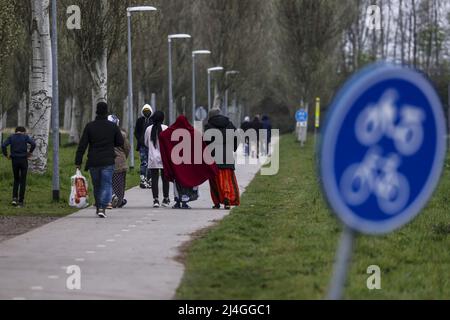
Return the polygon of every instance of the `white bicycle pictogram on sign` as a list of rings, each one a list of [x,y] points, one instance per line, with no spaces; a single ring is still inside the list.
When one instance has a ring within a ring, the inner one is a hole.
[[[342,177],[340,187],[345,200],[349,205],[358,206],[366,202],[373,193],[376,196],[378,205],[386,214],[392,215],[404,208],[408,201],[410,194],[410,187],[408,181],[405,176],[397,171],[401,161],[398,155],[392,154],[386,158],[382,157],[381,149],[373,148],[366,155],[362,163],[354,164],[347,168]]]
[[[395,104],[398,99],[398,93],[394,90],[390,89],[384,94],[376,105],[369,105],[357,118],[355,129],[356,136],[361,144],[368,146],[372,146],[378,143],[382,138],[387,137],[392,139],[398,152],[404,156],[409,156],[413,155],[419,150],[423,143],[424,139],[424,132],[422,124],[425,120],[425,116],[422,110],[417,107],[407,105],[403,105],[398,115]]]
[[[408,202],[410,195],[410,186],[406,177],[398,172],[401,162],[401,156],[411,156],[418,152],[423,144],[424,138],[424,129],[422,124],[425,120],[425,115],[420,108],[409,105],[403,105],[399,110],[396,106],[399,96],[395,90],[389,88],[382,96],[377,104],[372,104],[363,110],[356,120],[355,131],[357,139],[361,144],[370,148],[361,163],[352,164],[345,170],[340,183],[340,188],[345,200],[349,205],[358,206],[366,202],[372,194],[376,197],[379,208],[388,215],[394,215],[404,208]],[[392,153],[383,158],[383,150],[376,145],[385,137],[391,139],[398,153]]]

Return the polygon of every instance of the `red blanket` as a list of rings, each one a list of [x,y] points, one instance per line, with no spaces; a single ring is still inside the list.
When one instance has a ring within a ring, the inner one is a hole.
[[[188,188],[194,188],[215,177],[218,173],[218,167],[212,159],[208,159],[206,164],[203,154],[206,146],[203,141],[201,133],[195,130],[190,124],[185,116],[179,116],[175,123],[166,130],[160,133],[159,138],[161,155],[164,169],[164,174],[167,180],[171,182],[175,181],[183,187]],[[186,150],[180,147],[182,144],[186,146]],[[190,155],[184,153],[189,151],[190,147]],[[174,139],[178,141],[172,141],[172,135]],[[172,159],[172,153],[174,153],[174,159]],[[185,139],[190,141],[182,141]],[[177,138],[176,134],[179,134]]]

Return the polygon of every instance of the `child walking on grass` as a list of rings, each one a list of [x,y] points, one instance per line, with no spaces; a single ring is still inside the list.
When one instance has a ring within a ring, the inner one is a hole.
[[[28,160],[36,147],[35,141],[26,134],[26,129],[23,127],[17,127],[14,134],[9,137],[2,145],[2,151],[3,155],[12,161],[12,168],[14,177],[12,206],[24,207],[26,183],[28,168]],[[10,155],[8,155],[8,151],[7,149],[10,145]],[[27,145],[31,146],[29,150]]]

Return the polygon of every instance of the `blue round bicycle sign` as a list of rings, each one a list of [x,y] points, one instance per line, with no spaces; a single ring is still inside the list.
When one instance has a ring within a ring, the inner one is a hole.
[[[442,171],[446,154],[446,124],[440,99],[430,82],[421,74],[411,69],[387,64],[375,64],[360,72],[349,81],[339,93],[332,105],[323,134],[321,149],[321,163],[320,167],[324,191],[332,208],[341,220],[349,227],[359,232],[371,234],[383,234],[396,230],[416,217],[429,200],[438,184]]]
[[[297,111],[295,117],[297,122],[307,122],[308,120],[308,114],[306,110],[302,109],[301,109]]]

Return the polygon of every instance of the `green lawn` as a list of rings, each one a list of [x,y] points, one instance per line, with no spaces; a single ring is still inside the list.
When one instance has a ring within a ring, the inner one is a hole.
[[[0,200],[0,216],[13,216],[17,215],[30,216],[47,216],[54,217],[63,216],[75,212],[76,210],[68,206],[68,200],[70,192],[70,179],[75,173],[74,161],[75,157],[76,146],[67,146],[67,137],[62,135],[62,146],[60,152],[61,201],[55,204],[52,200],[52,147],[50,147],[49,160],[47,173],[41,176],[29,173],[27,184],[27,190],[25,204],[25,208],[15,208],[10,205],[12,198],[12,190],[13,178],[11,164],[5,157],[0,156],[0,191],[1,195]],[[133,172],[128,174],[127,185],[129,187],[138,185],[139,177],[136,169]],[[91,187],[90,191],[91,201],[93,196]],[[89,178],[87,171],[82,174]]]
[[[186,261],[186,273],[176,295],[180,299],[323,299],[326,295],[332,271],[333,262],[341,230],[340,224],[331,214],[325,203],[318,184],[313,157],[312,139],[306,149],[300,149],[293,136],[282,136],[281,146],[280,173],[276,176],[257,176],[242,198],[242,206],[232,211],[231,215],[197,240],[188,249]],[[384,237],[359,236],[356,240],[355,252],[345,296],[348,299],[450,299],[450,214],[447,209],[450,198],[450,170],[448,164],[441,183],[432,201],[425,210],[415,221],[399,231]],[[382,272],[382,290],[369,291],[366,285],[367,277],[366,271],[369,265],[379,265]]]

